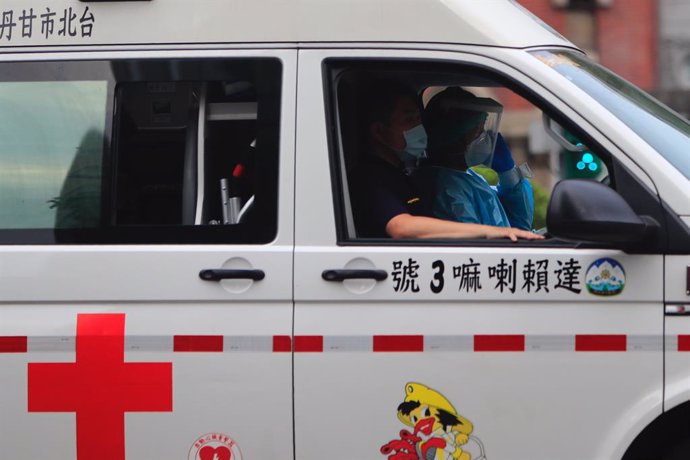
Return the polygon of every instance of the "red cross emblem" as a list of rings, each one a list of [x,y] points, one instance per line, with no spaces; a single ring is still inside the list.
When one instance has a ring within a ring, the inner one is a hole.
[[[125,460],[125,443],[124,412],[172,412],[172,363],[124,363],[124,340],[125,314],[79,314],[77,318],[76,363],[28,363],[28,412],[76,412],[77,460]]]

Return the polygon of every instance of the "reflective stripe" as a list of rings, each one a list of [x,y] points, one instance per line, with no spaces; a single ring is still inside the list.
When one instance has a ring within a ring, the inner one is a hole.
[[[148,351],[163,352],[173,350],[174,344],[174,338],[166,336],[125,336],[125,352],[130,351]]]
[[[274,336],[224,336],[224,352],[270,352],[274,351]],[[289,341],[289,337],[285,336],[288,340],[288,348],[290,348]]]
[[[595,352],[610,351],[623,352],[627,350],[627,337],[624,335],[576,335],[575,340],[575,350],[585,352]]]
[[[223,352],[223,336],[176,336],[174,338],[174,346],[173,351],[178,352]]]
[[[373,338],[373,352],[424,352],[424,336],[420,335],[375,335]]]
[[[474,338],[474,351],[479,352],[525,352],[525,335],[476,335]]]
[[[326,336],[324,339],[324,352],[368,352],[373,350],[373,336]]]
[[[460,336],[452,336],[441,335],[437,336],[424,336],[424,345],[425,351],[431,352],[432,351],[447,352],[462,351],[464,352],[473,351],[474,347],[474,337],[470,335]]]
[[[527,351],[571,351],[575,349],[575,336],[549,335],[528,335],[526,338],[526,342],[525,347]]]
[[[682,352],[686,352],[690,351],[690,335],[679,335],[677,339],[677,350]]]
[[[659,351],[665,348],[669,352],[690,352],[690,334],[667,336],[665,342],[663,336],[609,334],[549,335],[490,334],[472,335],[410,335],[299,335],[294,337],[294,343],[289,335],[224,336],[216,335],[136,336],[125,337],[125,352],[225,352],[229,353],[246,352],[283,352],[310,353],[368,352],[384,353],[427,352],[606,352]],[[76,337],[60,336],[27,337],[23,336],[0,336],[0,354],[35,352],[74,352],[76,348]]]
[[[27,351],[27,337],[0,337],[0,353],[23,353]]]
[[[295,336],[295,340],[294,344],[295,352],[323,352],[324,348],[324,340],[323,336]]]
[[[292,352],[292,346],[291,337],[286,335],[287,336],[273,336],[272,339],[273,345],[272,352]]]
[[[76,341],[75,337],[63,336],[43,336],[41,337],[31,337],[27,338],[28,346],[27,352],[75,352]]]
[[[628,345],[628,351],[663,351],[663,336],[627,335]],[[673,337],[669,337],[669,341],[670,339]]]

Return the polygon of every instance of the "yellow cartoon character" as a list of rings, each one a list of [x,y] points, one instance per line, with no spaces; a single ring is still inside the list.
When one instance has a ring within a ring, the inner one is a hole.
[[[440,393],[424,385],[417,383],[407,383],[405,387],[406,396],[404,400],[398,407],[397,417],[406,425],[414,429],[413,434],[421,440],[417,443],[418,452],[422,460],[449,460],[453,459],[466,460],[471,460],[471,455],[460,448],[467,442],[473,430],[473,425],[469,420],[459,414],[450,402]]]

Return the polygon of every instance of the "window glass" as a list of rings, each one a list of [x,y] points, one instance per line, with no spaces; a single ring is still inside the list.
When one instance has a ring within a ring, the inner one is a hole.
[[[214,243],[270,243],[277,231],[277,187],[281,66],[275,59],[131,60],[84,62],[4,63],[0,67],[0,243]]]
[[[71,82],[0,82],[0,228],[45,228],[72,226],[95,227],[100,223],[101,165],[103,154],[103,134],[107,103],[107,81],[75,81]]]
[[[619,118],[662,155],[685,176],[690,178],[690,122],[659,102],[643,91],[598,64],[594,63],[578,53],[562,51],[554,52],[542,50],[533,52],[534,56],[582,89]]]
[[[391,239],[385,224],[398,212],[449,220],[546,232],[546,211],[553,186],[562,179],[578,178],[598,181],[614,187],[616,182],[609,175],[612,166],[610,156],[595,145],[588,145],[586,137],[574,126],[562,126],[554,121],[518,87],[508,80],[483,69],[443,64],[425,64],[343,62],[332,63],[334,115],[340,128],[341,157],[336,162],[344,176],[340,182],[342,200],[335,205],[342,210],[341,240],[362,239]],[[387,118],[371,101],[386,101],[372,92],[389,92],[398,85],[410,90],[420,117]],[[406,147],[417,144],[417,125],[421,123],[426,133],[426,153],[419,159],[411,158],[414,152]],[[375,144],[385,145],[392,157],[388,161]],[[394,136],[398,127],[403,136]]]

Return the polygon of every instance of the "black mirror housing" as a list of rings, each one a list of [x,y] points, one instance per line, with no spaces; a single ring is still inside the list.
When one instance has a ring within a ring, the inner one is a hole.
[[[559,238],[570,240],[603,243],[611,243],[622,245],[639,242],[653,233],[660,226],[654,220],[645,216],[638,216],[623,198],[615,191],[607,186],[595,181],[578,179],[570,179],[559,182],[554,188],[547,210],[547,226],[549,233]]]

